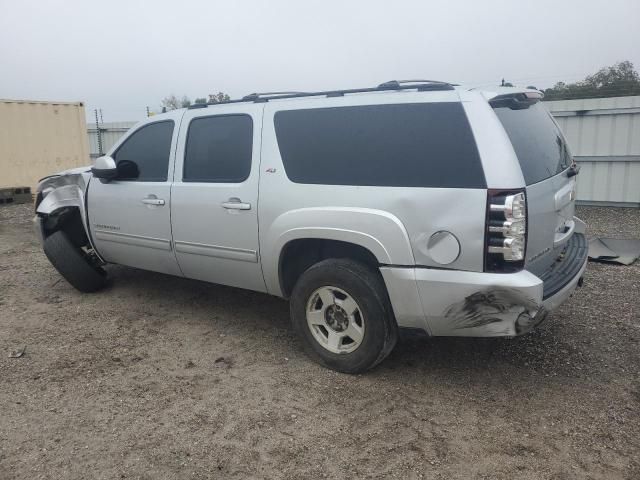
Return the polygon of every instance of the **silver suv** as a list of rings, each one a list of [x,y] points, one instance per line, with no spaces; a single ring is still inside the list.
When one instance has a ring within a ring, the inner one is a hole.
[[[400,328],[432,336],[516,336],[533,329],[579,285],[588,260],[583,223],[574,216],[576,167],[561,131],[540,101],[542,95],[536,90],[498,87],[493,91],[469,90],[436,81],[391,81],[374,88],[306,93],[256,94],[219,104],[203,104],[152,117],[138,124],[92,167],[71,170],[43,179],[38,187],[36,224],[47,257],[69,283],[82,292],[94,292],[105,284],[104,264],[113,263],[263,292],[289,299],[293,325],[310,355],[329,368],[349,373],[362,372],[382,361],[394,347]]]

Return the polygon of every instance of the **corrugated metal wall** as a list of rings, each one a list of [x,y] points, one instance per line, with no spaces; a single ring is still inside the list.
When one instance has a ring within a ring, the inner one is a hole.
[[[127,122],[109,122],[99,124],[101,134],[102,148],[103,153],[106,153],[129,129],[138,122],[129,121]],[[99,154],[98,135],[96,125],[88,123],[87,126],[87,130],[90,154],[92,159],[98,158]]]
[[[0,104],[0,187],[30,187],[34,189],[39,179],[47,175],[70,168],[87,165],[89,156],[85,131],[85,110],[82,102],[53,102],[22,100],[11,100],[1,99]]]
[[[577,198],[580,203],[640,207],[640,96],[606,98],[550,101],[544,103],[556,119],[568,140],[573,153],[581,169],[578,178]]]

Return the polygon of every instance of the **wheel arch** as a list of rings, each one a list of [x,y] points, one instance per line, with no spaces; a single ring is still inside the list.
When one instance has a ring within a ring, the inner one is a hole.
[[[285,298],[289,297],[299,277],[311,266],[323,260],[331,258],[346,258],[358,261],[377,270],[380,263],[374,254],[368,249],[359,244],[332,239],[322,238],[307,238],[296,238],[283,246],[279,258],[278,269],[279,285],[282,293]]]
[[[369,209],[341,207],[331,208],[307,208],[287,212],[276,219],[263,237],[263,272],[269,293],[287,298],[291,287],[290,278],[284,278],[286,259],[296,245],[315,246],[310,256],[319,260],[336,257],[316,254],[319,248],[321,252],[336,252],[342,258],[353,258],[375,266],[395,264],[408,265],[415,264],[408,235],[402,223],[394,216],[387,212]]]

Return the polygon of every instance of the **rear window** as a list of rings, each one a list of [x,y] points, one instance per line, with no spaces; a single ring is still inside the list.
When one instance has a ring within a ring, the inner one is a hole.
[[[380,105],[277,111],[274,121],[277,139],[286,173],[290,180],[296,183],[367,186],[485,188],[486,184],[477,148],[461,103],[456,102]]]
[[[571,154],[560,131],[544,106],[538,103],[525,109],[513,110],[507,107],[503,107],[494,109],[509,137],[519,161],[526,184],[530,185],[541,181],[560,173],[571,165]]]

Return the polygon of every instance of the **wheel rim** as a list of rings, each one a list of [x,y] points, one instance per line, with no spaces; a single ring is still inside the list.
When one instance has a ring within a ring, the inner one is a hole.
[[[363,342],[365,331],[365,320],[362,311],[355,300],[344,290],[331,286],[324,286],[317,289],[311,294],[307,303],[306,312],[307,324],[315,340],[324,348],[332,353],[341,354],[354,352]]]

